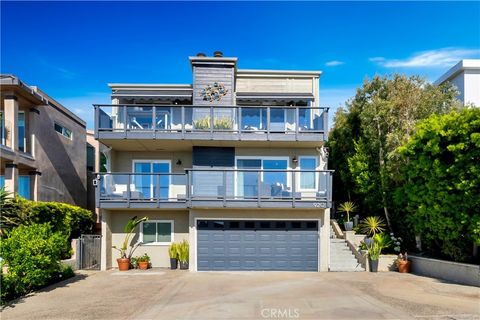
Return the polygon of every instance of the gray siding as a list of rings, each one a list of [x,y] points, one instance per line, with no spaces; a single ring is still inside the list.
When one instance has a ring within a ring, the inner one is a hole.
[[[234,105],[234,68],[230,66],[221,67],[217,66],[194,66],[193,71],[194,75],[193,76],[194,83],[193,84],[193,105]],[[228,91],[226,95],[222,97],[221,101],[205,101],[201,95],[201,91],[208,85],[213,85],[214,82],[224,85]]]

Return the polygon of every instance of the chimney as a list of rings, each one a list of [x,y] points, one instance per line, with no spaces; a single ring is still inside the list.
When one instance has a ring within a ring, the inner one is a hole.
[[[223,52],[219,51],[215,51],[214,53],[214,57],[223,57]]]
[[[195,55],[198,57],[206,57],[206,54],[202,52],[200,52]]]

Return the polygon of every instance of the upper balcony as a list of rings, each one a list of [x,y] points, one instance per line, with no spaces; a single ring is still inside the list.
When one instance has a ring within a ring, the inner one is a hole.
[[[158,139],[181,140],[247,141],[278,141],[282,142],[295,141],[320,142],[326,140],[328,131],[328,108],[289,106],[227,106],[165,105],[95,105],[95,132],[96,138],[104,140],[127,139]]]

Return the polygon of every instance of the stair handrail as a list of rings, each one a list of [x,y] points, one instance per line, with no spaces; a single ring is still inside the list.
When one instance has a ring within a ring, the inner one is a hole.
[[[341,229],[338,223],[335,219],[331,219],[330,222],[330,223],[335,234],[337,238],[344,239],[345,239],[345,235]]]

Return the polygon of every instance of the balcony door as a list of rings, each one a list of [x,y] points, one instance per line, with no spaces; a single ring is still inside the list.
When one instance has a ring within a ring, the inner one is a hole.
[[[170,179],[170,171],[171,165],[169,160],[133,160],[133,172],[138,174],[133,175],[133,179],[134,189],[131,198],[148,199],[154,199],[167,200],[169,199]],[[164,174],[162,175],[152,175],[157,173]]]
[[[248,199],[257,198],[258,196],[266,198],[288,196],[289,194],[289,177],[287,173],[289,157],[239,157],[236,161],[236,165],[238,170],[236,180],[236,196],[241,199]],[[280,170],[277,172],[264,172],[260,170]],[[240,170],[245,169],[245,171]]]

